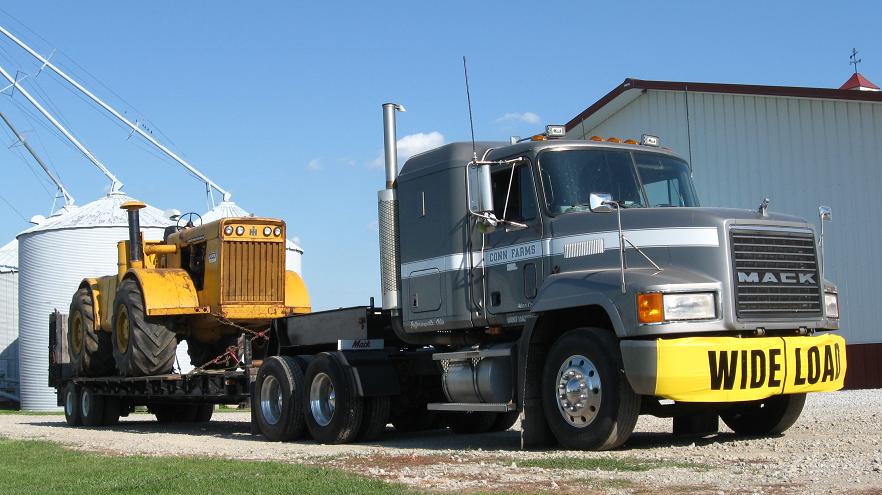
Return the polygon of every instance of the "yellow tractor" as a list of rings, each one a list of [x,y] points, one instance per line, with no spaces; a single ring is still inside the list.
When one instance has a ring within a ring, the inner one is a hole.
[[[285,269],[285,222],[275,219],[246,217],[227,218],[196,226],[192,222],[194,214],[189,214],[188,224],[167,228],[164,241],[144,241],[139,228],[139,210],[146,205],[136,200],[121,205],[128,213],[129,240],[118,242],[118,270],[116,274],[83,280],[71,301],[68,330],[70,360],[79,376],[144,376],[172,372],[178,341],[187,340],[192,365],[207,367],[244,333],[265,331],[271,319],[310,311],[310,303],[304,283],[297,273]]]

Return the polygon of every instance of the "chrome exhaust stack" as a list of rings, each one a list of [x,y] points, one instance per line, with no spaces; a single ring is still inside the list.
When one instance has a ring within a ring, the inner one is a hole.
[[[398,206],[396,184],[398,170],[396,124],[396,111],[404,112],[405,108],[401,104],[387,103],[383,105],[384,139],[386,187],[378,192],[378,219],[380,254],[382,303],[383,310],[400,309],[400,287],[401,283],[400,268],[400,258],[398,228]]]

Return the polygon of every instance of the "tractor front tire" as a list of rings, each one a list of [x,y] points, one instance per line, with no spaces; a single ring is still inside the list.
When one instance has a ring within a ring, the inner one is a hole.
[[[196,368],[205,365],[224,353],[229,347],[237,345],[238,335],[221,335],[217,341],[207,343],[198,341],[194,338],[190,338],[186,339],[187,345],[187,351],[190,358],[191,365]],[[217,369],[225,367],[222,362],[221,364],[211,365],[206,369]]]
[[[136,280],[124,279],[118,288],[114,305],[112,340],[113,354],[117,368],[122,376],[143,376],[165,374],[171,372],[174,364],[177,342],[175,334],[158,318],[146,316],[141,288]]]
[[[106,376],[114,373],[114,362],[110,335],[95,328],[94,308],[91,291],[86,287],[82,287],[75,292],[71,302],[68,320],[68,351],[71,362],[78,376]]]

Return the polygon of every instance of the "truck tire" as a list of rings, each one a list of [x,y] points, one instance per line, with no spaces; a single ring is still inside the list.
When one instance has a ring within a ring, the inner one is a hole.
[[[210,422],[214,412],[215,408],[215,404],[198,404],[196,407],[196,412],[194,421],[198,423],[205,423]]]
[[[620,446],[630,437],[639,415],[640,398],[632,389],[623,372],[623,364],[615,337],[609,330],[597,328],[577,328],[567,332],[554,342],[547,356],[542,379],[542,402],[547,422],[559,444],[568,449],[581,450],[607,450]]]
[[[287,356],[273,356],[264,360],[257,373],[252,400],[252,410],[258,429],[267,440],[276,442],[297,440],[303,436],[304,430],[305,387],[303,373],[294,358]]]
[[[181,416],[181,411],[178,405],[166,403],[153,403],[147,405],[148,412],[154,415],[159,423],[167,424],[182,421]]]
[[[113,355],[117,368],[122,376],[145,376],[169,373],[173,368],[177,343],[175,334],[163,324],[161,319],[145,316],[142,292],[137,280],[125,279],[120,284],[117,290],[114,306],[112,338]]]
[[[110,335],[106,332],[95,329],[94,309],[91,292],[88,288],[84,287],[76,291],[71,302],[68,320],[68,354],[77,376],[105,376],[113,374],[114,364]]]
[[[349,370],[344,367],[335,354],[321,353],[308,365],[306,376],[307,398],[304,415],[307,427],[315,441],[326,444],[339,444],[351,442],[359,432],[363,418],[364,403],[363,398],[357,396],[354,378]]]
[[[364,398],[364,409],[361,429],[357,436],[357,440],[364,441],[372,441],[381,437],[389,421],[390,415],[390,406],[391,402],[388,396],[370,397]]]
[[[81,422],[83,426],[94,427],[103,425],[104,421],[104,397],[97,395],[86,387],[80,387],[79,400]]]
[[[502,432],[511,429],[519,419],[520,413],[516,410],[505,413],[500,413],[494,423],[488,431],[491,432]]]
[[[115,397],[104,397],[102,420],[102,425],[111,426],[118,424],[121,414],[122,404],[120,399]]]
[[[444,421],[452,432],[459,434],[479,434],[489,432],[499,418],[500,413],[492,412],[455,412],[446,414]]]
[[[742,404],[721,412],[720,417],[726,425],[738,435],[753,436],[775,435],[782,433],[791,427],[798,419],[803,409],[805,402],[806,394],[792,394],[788,395],[779,395],[758,401]]]
[[[79,399],[79,391],[77,386],[73,382],[69,382],[63,389],[64,409],[66,423],[70,426],[77,426],[81,425],[81,421]]]

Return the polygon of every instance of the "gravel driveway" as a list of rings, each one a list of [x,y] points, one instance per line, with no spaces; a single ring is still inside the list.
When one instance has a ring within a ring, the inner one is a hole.
[[[218,456],[241,459],[277,460],[335,466],[375,478],[402,482],[425,490],[466,492],[482,490],[527,491],[551,491],[555,493],[648,493],[652,492],[711,493],[843,493],[882,494],[882,390],[810,394],[800,421],[780,438],[738,439],[727,430],[711,437],[682,439],[671,436],[671,420],[642,416],[632,439],[621,449],[611,452],[520,451],[518,427],[503,433],[461,436],[442,431],[414,434],[399,434],[390,429],[380,442],[339,446],[317,445],[311,442],[268,443],[250,434],[247,413],[216,413],[211,423],[201,426],[161,426],[147,414],[134,414],[112,428],[68,428],[60,415],[0,415],[0,438],[50,440],[78,449],[118,454]],[[555,463],[566,465],[567,469],[554,468]]]

